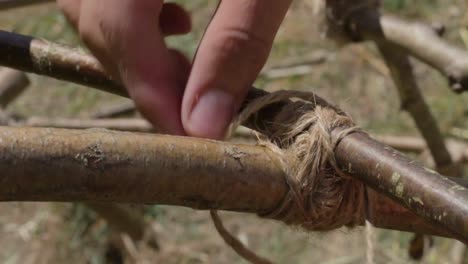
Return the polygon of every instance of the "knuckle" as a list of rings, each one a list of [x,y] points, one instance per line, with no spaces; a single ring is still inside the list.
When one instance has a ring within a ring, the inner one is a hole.
[[[218,35],[218,41],[215,42],[215,52],[218,52],[221,56],[230,57],[237,56],[245,59],[255,64],[263,64],[271,49],[271,43],[265,37],[247,30],[237,27],[232,27],[224,30]]]

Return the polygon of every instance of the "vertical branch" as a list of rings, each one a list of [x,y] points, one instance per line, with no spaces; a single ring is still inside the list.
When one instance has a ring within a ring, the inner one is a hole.
[[[445,175],[459,176],[459,174],[446,145],[442,134],[436,121],[423,97],[414,75],[414,71],[407,53],[399,47],[384,40],[382,41],[375,41],[390,71],[391,75],[399,94],[402,108],[409,113],[425,140],[434,160],[437,170]],[[415,234],[410,243],[408,251],[409,255],[415,260],[419,260],[424,256],[425,240],[425,236],[421,234]]]
[[[29,86],[30,82],[27,76],[22,72],[15,70],[7,68],[0,68],[0,108],[4,108],[8,106],[12,102]]]
[[[157,250],[158,246],[156,237],[154,233],[151,233],[152,229],[144,219],[144,216],[137,210],[123,204],[91,202],[84,203],[89,208],[97,213],[101,217],[106,220],[109,225],[116,231],[120,233],[127,233],[131,239],[137,242],[147,240],[148,244]]]
[[[410,114],[420,132],[424,138],[433,157],[438,171],[447,175],[456,176],[457,173],[453,171],[453,162],[441,132],[434,117],[431,112],[422,95],[415,78],[408,54],[397,46],[384,42],[376,42],[376,43],[384,59],[390,70],[394,82],[399,94],[402,108]]]

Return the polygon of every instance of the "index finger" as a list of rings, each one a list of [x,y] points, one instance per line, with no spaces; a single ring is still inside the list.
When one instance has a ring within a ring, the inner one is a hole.
[[[182,119],[186,132],[194,136],[214,138],[221,138],[249,89],[265,63],[268,56],[277,31],[290,5],[291,0],[241,0],[229,1],[225,0],[221,2],[215,15],[206,32],[197,52],[184,96],[182,108]]]

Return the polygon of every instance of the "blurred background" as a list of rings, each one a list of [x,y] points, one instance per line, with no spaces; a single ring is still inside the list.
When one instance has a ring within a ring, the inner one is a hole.
[[[312,0],[294,1],[278,35],[269,60],[255,86],[268,90],[291,89],[312,91],[339,105],[351,115],[359,126],[376,135],[420,136],[412,120],[401,108],[398,95],[384,63],[373,44],[363,43],[339,47],[325,38],[323,24],[314,13],[316,2]],[[0,263],[120,263],[117,255],[109,245],[115,232],[98,214],[81,204],[25,203],[2,203],[0,207]],[[330,264],[365,263],[367,249],[365,228],[345,229],[327,233],[305,233],[271,221],[260,220],[248,214],[222,213],[223,218],[227,227],[253,250],[279,263],[326,263]],[[159,250],[143,245],[125,245],[134,255],[129,262],[148,263],[245,263],[221,239],[212,225],[208,213],[184,208],[161,206],[137,207],[156,234]],[[104,107],[126,102],[130,100],[76,85],[34,75],[28,75],[33,84],[6,110],[20,116],[72,117],[84,118]],[[414,70],[422,91],[445,137],[468,142],[468,93],[457,95],[450,91],[446,78],[422,63],[414,61]],[[383,10],[405,18],[443,24],[446,28],[445,38],[457,45],[468,49],[468,3],[464,0],[383,0]],[[51,3],[0,12],[0,29],[31,35],[75,46],[82,44],[55,5]],[[407,251],[412,234],[374,229],[371,233],[375,263],[411,263]],[[193,14],[194,31],[188,35],[168,38],[169,45],[182,51],[191,58],[217,3],[215,0],[177,0]],[[427,251],[421,263],[454,263],[464,250],[452,240],[436,238],[433,247]],[[423,162],[427,160],[427,153],[411,156]]]

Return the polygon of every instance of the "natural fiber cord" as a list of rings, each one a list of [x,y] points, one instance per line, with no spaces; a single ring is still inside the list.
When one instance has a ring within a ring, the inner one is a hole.
[[[343,138],[352,133],[360,131],[354,124],[351,118],[335,107],[318,105],[313,95],[309,93],[296,91],[279,91],[254,100],[247,105],[232,125],[232,130],[251,117],[268,105],[282,101],[296,99],[307,103],[300,106],[292,102],[285,105],[274,121],[276,131],[270,131],[269,138],[260,138],[259,143],[276,153],[282,164],[290,190],[281,203],[269,212],[260,216],[266,218],[282,221],[288,225],[301,227],[309,231],[327,231],[346,226],[351,227],[365,222],[365,189],[362,183],[345,175],[338,169],[334,155],[335,148]],[[224,228],[216,212],[212,212],[212,217],[216,228],[225,241],[240,255],[253,263],[272,263],[259,257],[245,247]]]

